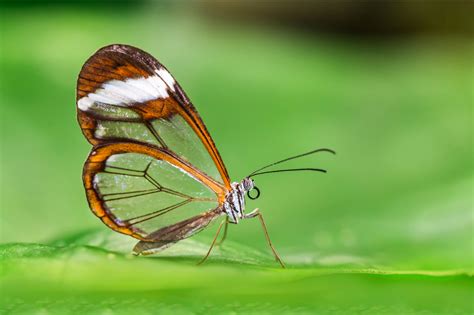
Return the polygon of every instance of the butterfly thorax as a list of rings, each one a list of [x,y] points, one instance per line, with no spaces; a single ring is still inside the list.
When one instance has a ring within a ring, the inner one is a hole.
[[[240,183],[234,181],[231,185],[232,189],[227,193],[225,201],[223,207],[224,212],[227,214],[229,222],[236,224],[240,221],[239,220],[249,217],[245,213],[245,194],[254,188],[254,184],[252,179],[248,178],[244,178]]]

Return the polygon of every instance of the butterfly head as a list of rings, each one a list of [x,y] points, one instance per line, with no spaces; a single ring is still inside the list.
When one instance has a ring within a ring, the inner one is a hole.
[[[260,190],[255,186],[253,178],[247,177],[243,179],[240,184],[243,189],[243,191],[247,193],[247,195],[250,199],[254,200],[258,198],[260,194]],[[252,191],[256,190],[256,194],[251,194],[251,190]]]

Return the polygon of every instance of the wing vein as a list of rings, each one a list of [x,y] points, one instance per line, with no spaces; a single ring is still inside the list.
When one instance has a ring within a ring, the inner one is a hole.
[[[131,196],[118,197],[116,198],[104,199],[105,202],[120,200],[132,198],[142,196],[156,193],[160,192],[160,190],[156,190],[154,191],[148,192],[144,193],[146,192],[140,194],[136,194]]]
[[[192,201],[190,198],[179,203],[159,210],[143,215],[132,218],[125,221],[127,225],[131,226],[154,218],[165,214],[182,206]],[[131,222],[138,219],[142,219],[135,222]]]

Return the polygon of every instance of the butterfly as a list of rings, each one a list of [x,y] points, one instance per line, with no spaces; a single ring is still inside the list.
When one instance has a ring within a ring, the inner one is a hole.
[[[225,229],[221,242],[226,238],[228,224],[237,224],[241,219],[259,218],[268,244],[280,266],[285,266],[271,242],[263,217],[258,208],[247,213],[245,209],[245,194],[252,199],[257,199],[260,193],[253,180],[254,176],[276,172],[307,170],[325,172],[325,170],[313,168],[270,170],[265,169],[290,160],[318,152],[335,152],[329,149],[319,149],[278,161],[256,170],[239,182],[231,182],[228,173],[214,142],[196,109],[169,71],[151,55],[137,48],[127,45],[114,44],[101,48],[85,62],[78,77],[76,101],[78,121],[85,137],[93,146],[83,168],[83,181],[89,205],[92,211],[106,225],[116,231],[133,237],[139,240],[132,251],[138,255],[150,254],[164,249],[179,241],[196,234],[218,218],[224,218],[220,224],[208,252],[201,262],[206,261],[225,223]]]

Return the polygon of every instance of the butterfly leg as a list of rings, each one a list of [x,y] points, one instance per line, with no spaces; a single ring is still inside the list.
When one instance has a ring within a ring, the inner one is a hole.
[[[197,265],[204,263],[209,256],[213,248],[220,233],[221,229],[223,225],[226,221],[227,220],[223,220],[220,224],[218,228],[215,236],[207,253],[198,263]]]
[[[226,219],[224,229],[223,235],[221,239],[218,241],[217,241],[215,245],[218,246],[219,246],[223,243],[227,236],[228,231],[229,221],[227,217]]]
[[[258,217],[264,231],[264,234],[268,244],[271,249],[274,256],[276,260],[280,264],[282,268],[286,268],[285,265],[274,247],[269,236],[268,232],[263,216],[260,212],[258,208],[245,215],[245,218],[249,218]]]

